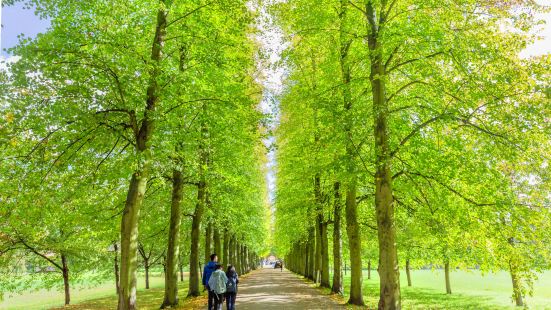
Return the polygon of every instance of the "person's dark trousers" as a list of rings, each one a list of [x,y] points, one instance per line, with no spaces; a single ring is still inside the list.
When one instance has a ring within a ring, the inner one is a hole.
[[[226,300],[227,310],[235,310],[236,293],[226,293]]]
[[[213,290],[212,292],[207,286],[208,292],[208,310],[214,310],[218,309],[217,305],[217,301],[216,294]]]
[[[222,310],[222,306],[224,301],[224,294],[215,294],[215,309],[218,310]]]

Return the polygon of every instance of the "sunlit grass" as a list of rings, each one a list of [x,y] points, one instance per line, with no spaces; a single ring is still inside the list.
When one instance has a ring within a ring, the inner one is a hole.
[[[511,297],[512,293],[512,286],[509,274],[505,272],[492,273],[482,276],[479,271],[452,271],[451,278],[452,295],[445,294],[445,286],[443,270],[412,270],[412,287],[408,287],[405,272],[400,274],[403,309],[503,309],[514,308]],[[530,309],[551,309],[551,270],[539,275],[539,279],[534,285],[534,296],[525,298]],[[367,271],[364,271],[363,292],[365,301],[369,308],[376,308],[379,290],[379,279],[376,271],[371,271],[372,279],[367,280]],[[345,299],[348,295],[350,272],[345,277]]]
[[[71,306],[62,309],[115,309],[117,305],[117,297],[114,287],[114,282],[107,282],[98,286],[90,288],[72,289],[71,294]],[[14,294],[5,296],[5,298],[0,304],[0,309],[23,309],[27,310],[44,309],[49,309],[63,306],[64,302],[64,296],[63,291],[57,290],[41,290],[33,292],[27,292],[23,294]],[[150,289],[145,291],[145,280],[141,275],[138,279],[138,304],[140,309],[158,309],[162,302],[164,295],[164,277],[159,274],[155,274],[150,277]],[[186,277],[184,282],[179,282],[179,295],[181,300],[179,309],[193,309],[204,304],[204,298],[186,299],[188,282]]]

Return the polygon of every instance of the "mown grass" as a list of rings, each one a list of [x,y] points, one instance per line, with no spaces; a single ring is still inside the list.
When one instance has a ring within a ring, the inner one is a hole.
[[[4,300],[0,303],[0,309],[12,310],[21,309],[29,310],[48,309],[76,309],[80,310],[89,309],[116,309],[117,303],[117,297],[114,287],[114,282],[107,282],[98,286],[89,288],[73,288],[71,294],[71,306],[67,307],[63,307],[64,301],[64,295],[62,291],[56,290],[43,290],[18,294],[7,295]],[[164,277],[160,274],[155,274],[150,277],[150,289],[146,290],[143,277],[138,277],[138,290],[137,294],[139,309],[159,309],[164,295]],[[190,299],[185,298],[188,284],[186,277],[184,282],[179,282],[179,295],[181,299],[180,306],[176,309],[194,309],[201,308],[206,302],[204,296]]]
[[[401,281],[402,303],[403,309],[475,309],[480,310],[507,309],[515,309],[511,298],[512,292],[512,284],[508,273],[504,272],[492,273],[483,275],[478,271],[452,271],[451,276],[452,295],[445,294],[445,286],[443,270],[413,270],[412,275],[412,287],[408,287],[405,273],[401,273]],[[551,270],[539,275],[539,279],[534,283],[534,296],[525,298],[529,309],[551,309]],[[367,271],[364,271],[363,292],[365,301],[369,309],[376,309],[379,291],[379,279],[376,271],[371,272],[372,279],[367,279]],[[345,277],[345,294],[343,301],[348,297],[349,290],[350,272]]]

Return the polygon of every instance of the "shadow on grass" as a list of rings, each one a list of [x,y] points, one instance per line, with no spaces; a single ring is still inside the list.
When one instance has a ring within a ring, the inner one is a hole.
[[[485,296],[480,296],[460,294],[449,294],[431,289],[414,287],[405,287],[401,286],[402,304],[402,308],[407,309],[464,309],[493,310],[502,309],[504,308],[492,304],[492,299]],[[370,309],[377,309],[379,286],[378,282],[364,279],[364,283],[363,287],[364,293],[364,300]]]
[[[159,309],[164,297],[164,287],[154,288],[146,290],[139,290],[137,293],[137,302],[139,309]],[[63,310],[70,309],[79,310],[94,309],[92,310],[103,309],[117,309],[117,296],[113,294],[112,296],[89,300],[85,302],[66,307],[54,308],[51,309]],[[179,284],[179,295],[180,299],[179,306],[172,309],[202,309],[207,301],[205,295],[191,298],[186,298],[187,290],[187,284]]]

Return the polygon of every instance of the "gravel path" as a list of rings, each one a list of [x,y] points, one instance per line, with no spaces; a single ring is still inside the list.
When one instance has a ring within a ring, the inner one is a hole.
[[[321,291],[311,287],[294,274],[286,270],[280,271],[280,269],[266,268],[262,268],[245,277],[239,285],[236,305],[236,309],[242,310],[263,309],[261,310],[278,309],[343,309],[345,307],[325,295],[323,295]]]

